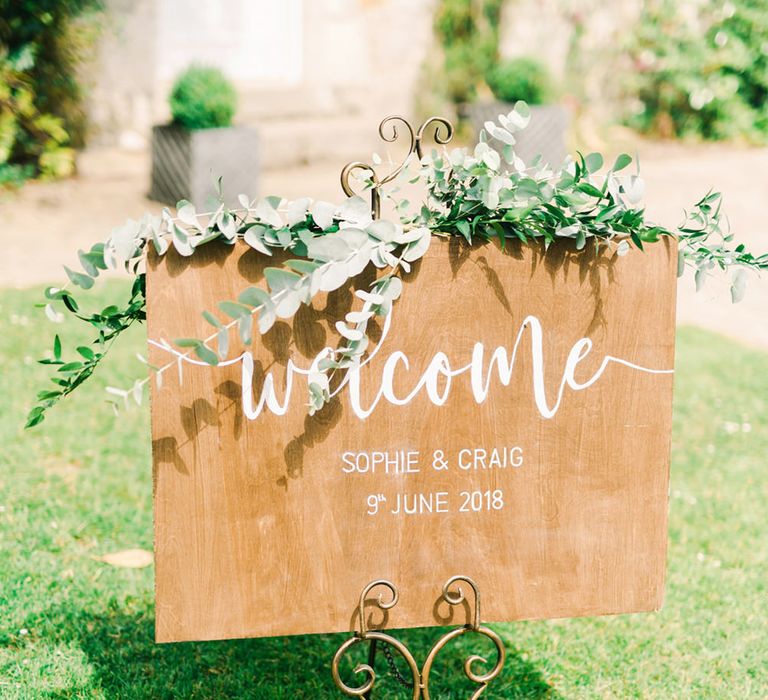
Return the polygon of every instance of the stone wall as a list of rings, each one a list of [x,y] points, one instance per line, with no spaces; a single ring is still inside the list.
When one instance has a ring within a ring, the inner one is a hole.
[[[431,41],[434,0],[272,0],[107,0],[108,10],[97,61],[91,68],[93,86],[90,101],[92,142],[140,148],[145,146],[151,125],[169,120],[166,98],[175,75],[193,60],[220,66],[233,80],[240,95],[239,122],[260,125],[267,135],[283,136],[285,129],[292,130],[312,159],[320,158],[329,134],[351,133],[353,143],[356,129],[374,131],[380,117],[393,112],[412,113],[418,74]],[[274,158],[291,161],[298,156],[284,150]]]

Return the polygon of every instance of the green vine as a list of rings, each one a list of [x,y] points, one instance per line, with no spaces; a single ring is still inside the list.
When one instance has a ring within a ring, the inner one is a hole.
[[[52,356],[40,361],[57,368],[52,380],[56,388],[40,392],[27,420],[28,428],[41,422],[48,410],[89,378],[122,332],[145,317],[144,260],[149,245],[162,257],[172,246],[180,256],[192,256],[200,246],[216,241],[232,245],[241,240],[265,257],[282,250],[290,255],[283,265],[265,268],[265,287],[248,286],[233,300],[221,300],[216,311],[201,310],[212,331],[207,338],[149,339],[172,358],[163,367],[148,367],[160,384],[164,372],[193,355],[207,365],[216,365],[228,358],[231,333],[237,332],[245,346],[252,344],[254,329],[266,334],[278,318],[290,318],[319,293],[333,291],[371,266],[379,271],[369,289],[356,291],[360,305],[335,324],[344,342],[314,359],[309,379],[308,412],[318,411],[343,387],[348,370],[361,362],[369,350],[368,323],[375,317],[387,319],[404,288],[399,276],[427,252],[432,236],[459,237],[469,244],[496,239],[503,248],[508,241],[543,242],[545,247],[560,239],[571,239],[579,251],[589,244],[614,248],[618,256],[670,236],[678,240],[680,273],[686,264],[695,268],[697,286],[715,269],[734,269],[731,291],[734,302],[743,297],[747,270],[768,270],[768,253],[755,256],[742,245],[731,247],[733,235],[722,227],[720,193],[710,193],[697,201],[680,226],[672,231],[647,220],[641,203],[644,185],[638,173],[626,174],[633,160],[623,153],[602,176],[603,158],[598,152],[568,160],[557,170],[539,161],[526,165],[514,153],[515,134],[526,126],[530,118],[528,106],[519,102],[509,114],[487,124],[475,149],[434,150],[420,160],[411,157],[394,182],[423,181],[428,196],[418,212],[395,200],[400,221],[372,220],[369,204],[356,195],[338,206],[305,198],[288,202],[272,196],[254,203],[241,194],[241,209],[231,210],[222,204],[215,212],[199,213],[187,202],[180,202],[175,218],[167,209],[160,217],[146,216],[114,230],[106,242],[79,254],[83,271],[66,270],[70,281],[66,288],[46,290],[45,314],[54,322],[68,314],[93,327],[97,334],[92,344],[76,348],[77,359],[64,359],[58,335],[54,339]],[[96,313],[82,313],[71,287],[90,290],[101,270],[122,268],[135,278],[130,298],[123,306],[109,306]],[[128,389],[109,388],[113,405],[140,403],[148,375]],[[487,143],[489,137],[502,144],[501,154]]]

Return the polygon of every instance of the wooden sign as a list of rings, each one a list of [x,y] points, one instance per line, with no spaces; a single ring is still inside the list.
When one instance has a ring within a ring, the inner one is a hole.
[[[377,351],[333,402],[311,418],[307,414],[306,370],[320,350],[339,343],[334,324],[358,303],[352,285],[337,290],[232,354],[228,366],[204,367],[182,362],[182,381],[170,372],[152,395],[155,503],[156,637],[162,642],[354,630],[359,591],[372,579],[387,578],[399,586],[400,603],[389,612],[388,628],[462,623],[435,603],[442,583],[457,573],[473,577],[483,594],[483,619],[491,622],[656,610],[662,605],[665,561],[677,253],[671,240],[619,257],[613,252],[576,251],[567,243],[552,246],[472,247],[434,237],[429,251],[408,276],[390,324],[380,324],[374,338]],[[233,247],[208,244],[192,258],[150,258],[148,274],[148,329],[150,340],[203,337],[211,331],[199,314],[263,279],[263,267],[276,264],[240,243]],[[152,346],[150,362],[167,363],[169,352]],[[373,278],[366,271],[355,284],[366,289]]]

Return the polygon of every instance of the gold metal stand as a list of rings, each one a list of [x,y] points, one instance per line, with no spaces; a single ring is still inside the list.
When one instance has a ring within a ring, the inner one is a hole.
[[[429,686],[430,672],[436,656],[446,644],[457,637],[469,633],[477,633],[490,639],[496,647],[497,659],[492,669],[485,673],[476,673],[472,667],[476,662],[487,663],[486,659],[477,655],[470,656],[464,663],[464,671],[467,677],[479,686],[471,696],[471,700],[477,700],[490,682],[498,676],[502,669],[505,659],[505,650],[502,640],[494,631],[481,625],[480,608],[480,594],[474,581],[467,576],[453,576],[443,585],[442,600],[453,606],[462,605],[466,599],[465,594],[460,585],[453,586],[463,581],[471,587],[474,595],[474,611],[471,621],[444,634],[432,647],[421,670],[408,649],[402,642],[381,631],[368,629],[365,614],[365,604],[371,591],[378,587],[387,588],[392,596],[389,600],[384,600],[382,592],[372,601],[382,612],[392,608],[398,603],[398,591],[394,584],[384,579],[372,581],[362,590],[359,601],[360,630],[342,644],[335,653],[332,663],[332,673],[335,684],[345,695],[369,699],[376,680],[376,674],[373,667],[377,647],[380,643],[394,649],[405,659],[412,677],[411,683],[401,676],[392,659],[391,650],[384,647],[390,667],[403,685],[412,689],[412,700],[430,700]],[[349,686],[340,678],[339,663],[346,652],[355,645],[366,641],[370,643],[368,663],[358,665],[354,670],[354,674],[365,673],[368,679],[358,687]]]
[[[488,663],[482,656],[472,655],[464,663],[464,671],[467,677],[478,686],[470,700],[477,700],[491,681],[501,672],[505,659],[505,649],[499,636],[490,629],[481,625],[479,591],[474,581],[466,576],[453,576],[443,586],[441,598],[451,606],[461,606],[466,600],[464,592],[458,583],[463,582],[471,586],[474,596],[474,611],[471,622],[447,632],[433,645],[421,670],[407,647],[395,638],[381,631],[368,629],[365,614],[365,606],[369,594],[377,587],[387,588],[392,597],[385,601],[381,592],[372,602],[384,613],[398,603],[398,591],[393,583],[384,579],[372,581],[362,590],[359,601],[360,630],[342,644],[335,653],[332,663],[332,674],[336,686],[348,696],[369,700],[377,677],[373,667],[380,643],[391,671],[400,684],[412,690],[412,700],[430,700],[429,687],[430,674],[435,658],[444,646],[457,637],[470,632],[482,635],[490,639],[496,647],[497,659],[492,669],[486,673],[477,673],[472,669],[475,662]],[[405,129],[409,138],[408,151],[400,165],[384,177],[379,176],[373,166],[360,161],[349,162],[341,172],[341,186],[347,197],[355,194],[349,180],[352,172],[357,170],[369,173],[368,184],[371,190],[371,213],[373,219],[379,219],[381,208],[381,188],[399,174],[413,155],[423,159],[423,140],[427,131],[434,126],[433,140],[440,145],[448,144],[453,135],[453,126],[443,117],[430,117],[415,131],[405,118],[394,114],[386,118],[379,124],[379,135],[385,142],[392,143],[398,139],[398,124]],[[339,665],[345,653],[352,647],[363,642],[369,642],[368,662],[354,668],[354,674],[365,673],[368,679],[358,687],[349,686],[340,678]],[[399,653],[406,662],[411,675],[411,681],[401,674],[394,661],[392,649]],[[391,126],[391,135],[386,134],[387,126]]]
[[[445,145],[450,141],[453,135],[453,127],[449,121],[442,117],[433,116],[424,121],[416,132],[404,117],[397,115],[393,115],[385,118],[379,125],[379,134],[382,140],[388,143],[393,143],[399,138],[397,123],[405,128],[409,138],[409,150],[398,167],[383,178],[378,175],[372,165],[359,161],[353,161],[344,166],[340,175],[341,186],[345,194],[350,197],[354,195],[354,191],[350,183],[350,176],[355,169],[364,172],[370,172],[371,202],[371,213],[373,219],[380,219],[381,197],[380,191],[383,185],[393,180],[403,169],[414,153],[421,160],[423,156],[423,140],[427,131],[434,125],[434,141],[440,145]],[[391,124],[391,135],[387,135],[385,130]]]

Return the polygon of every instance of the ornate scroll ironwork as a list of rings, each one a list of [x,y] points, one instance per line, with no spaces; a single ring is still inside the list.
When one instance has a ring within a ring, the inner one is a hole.
[[[376,680],[376,675],[373,665],[377,643],[387,645],[399,653],[405,660],[412,677],[411,684],[400,677],[401,684],[412,689],[412,700],[430,700],[430,674],[435,658],[444,647],[455,638],[468,633],[477,633],[490,639],[495,645],[497,656],[496,662],[490,670],[484,673],[477,671],[472,667],[478,663],[487,663],[486,659],[478,655],[474,655],[465,660],[463,668],[466,676],[478,686],[470,700],[476,700],[482,695],[488,684],[500,674],[505,661],[505,650],[502,640],[494,631],[482,625],[480,613],[480,595],[476,584],[470,577],[458,575],[450,578],[443,586],[441,598],[451,606],[461,606],[467,599],[460,585],[463,581],[471,587],[474,597],[474,609],[469,622],[446,633],[433,645],[421,669],[404,643],[381,631],[369,630],[365,615],[366,602],[373,602],[384,614],[398,603],[398,591],[394,584],[384,579],[374,580],[363,589],[359,601],[360,630],[342,644],[335,653],[332,663],[332,676],[337,687],[348,696],[369,699]],[[341,679],[339,665],[342,658],[351,647],[366,641],[370,643],[369,662],[355,667],[354,673],[367,675],[366,681],[357,687],[350,686]],[[367,596],[379,586],[388,589],[390,597],[385,600],[383,591],[374,600]],[[390,650],[387,655],[390,668],[394,666]]]
[[[371,173],[371,212],[374,219],[379,219],[381,208],[381,198],[380,191],[381,187],[394,179],[403,170],[411,156],[415,153],[419,159],[423,158],[423,140],[430,127],[434,125],[433,139],[437,144],[444,145],[450,141],[453,135],[453,127],[449,121],[441,117],[433,116],[424,121],[416,132],[404,117],[397,115],[392,115],[385,118],[379,125],[379,134],[381,139],[388,143],[394,143],[399,139],[398,122],[405,128],[409,139],[408,151],[401,163],[391,172],[382,178],[377,173],[372,165],[359,161],[350,162],[342,169],[340,179],[342,189],[348,197],[356,194],[350,184],[350,175],[357,170]],[[391,135],[387,135],[387,129],[391,124]],[[441,133],[444,127],[445,133]]]

